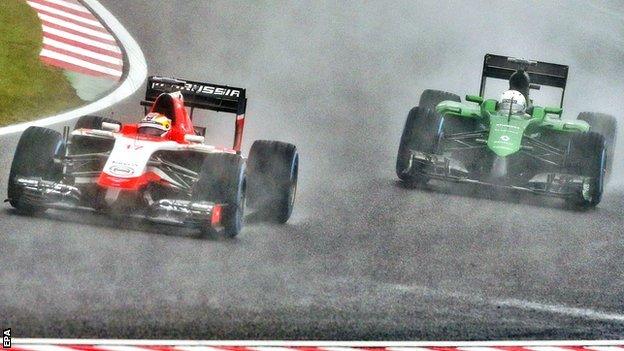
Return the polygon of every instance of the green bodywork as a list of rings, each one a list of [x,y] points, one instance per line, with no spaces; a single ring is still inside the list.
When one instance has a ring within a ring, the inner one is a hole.
[[[496,111],[497,101],[492,99],[485,100],[477,96],[466,96],[467,104],[453,101],[443,101],[436,106],[436,111],[447,117],[478,119],[484,125],[489,127],[487,146],[497,155],[503,157],[516,153],[520,150],[524,135],[532,135],[544,130],[551,130],[563,133],[586,132],[590,129],[589,123],[579,120],[561,120],[562,109],[534,106],[531,114],[509,114],[502,111]]]

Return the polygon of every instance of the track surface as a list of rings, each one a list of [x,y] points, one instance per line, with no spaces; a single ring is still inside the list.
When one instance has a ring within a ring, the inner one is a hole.
[[[255,138],[274,138],[297,143],[301,154],[300,188],[294,217],[287,226],[260,224],[251,215],[241,236],[233,241],[198,240],[182,229],[150,227],[135,221],[119,221],[100,216],[52,211],[39,218],[18,217],[6,204],[0,212],[0,324],[13,328],[15,336],[154,338],[381,339],[624,338],[624,188],[618,178],[622,173],[621,160],[602,204],[595,211],[573,212],[561,208],[561,203],[508,193],[488,194],[480,189],[454,188],[438,184],[427,190],[406,190],[396,183],[393,170],[396,150],[405,116],[425,87],[473,94],[477,89],[483,53],[492,52],[566,63],[572,67],[566,102],[568,117],[603,103],[602,112],[623,112],[624,27],[618,3],[591,4],[566,2],[553,9],[544,2],[469,2],[459,5],[443,2],[287,2],[270,4],[190,1],[108,1],[103,1],[142,45],[152,74],[166,74],[247,87],[249,96],[247,148]],[[17,136],[13,135],[1,139],[0,186],[4,187]],[[109,112],[139,118],[138,93]],[[232,131],[233,120],[219,114],[210,121],[213,128]],[[516,26],[495,26],[509,17]]]

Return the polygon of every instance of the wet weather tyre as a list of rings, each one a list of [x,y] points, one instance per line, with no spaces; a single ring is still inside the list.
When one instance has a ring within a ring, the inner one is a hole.
[[[97,116],[90,115],[86,115],[81,117],[76,121],[74,129],[83,129],[81,128],[90,129],[102,129],[102,125],[104,122],[114,124],[119,124],[121,127],[121,122],[114,120],[114,119]]]
[[[418,172],[418,169],[424,167],[422,163],[417,164],[411,162],[411,150],[427,153],[439,153],[441,141],[445,135],[474,131],[479,129],[479,124],[477,120],[451,117],[445,117],[436,112],[436,106],[443,101],[461,102],[461,98],[455,94],[439,90],[425,89],[421,95],[419,102],[419,106],[415,107],[409,112],[400,141],[396,165],[396,173],[405,185],[412,187],[423,185],[429,181],[429,177]]]
[[[38,127],[29,127],[22,133],[15,151],[9,174],[8,185],[8,196],[10,204],[20,212],[26,214],[32,214],[45,211],[45,207],[40,206],[26,200],[24,196],[23,188],[16,182],[19,177],[38,178],[50,181],[59,181],[62,177],[62,166],[54,162],[55,157],[63,155],[65,148],[65,144],[62,135],[54,130]]]
[[[425,89],[421,95],[418,107],[422,109],[430,109],[435,111],[438,104],[443,101],[461,102],[460,96],[449,92],[429,89]],[[478,122],[473,119],[456,118],[450,117],[452,118],[445,118],[443,123],[444,125],[444,134],[451,134],[478,130]]]
[[[578,116],[577,120],[583,120],[589,124],[592,132],[596,132],[600,134],[604,137],[607,154],[607,164],[606,168],[608,177],[611,174],[612,166],[614,159],[614,151],[616,146],[617,134],[617,121],[615,117],[607,114],[591,112],[581,112]]]
[[[206,155],[200,170],[197,181],[193,188],[191,200],[195,202],[206,201],[222,204],[224,205],[222,212],[221,221],[222,231],[218,232],[211,227],[209,218],[202,226],[201,230],[203,235],[212,235],[216,234],[228,238],[232,238],[239,234],[242,228],[245,203],[246,180],[244,160],[237,154],[215,153]]]
[[[419,107],[422,108],[427,109],[427,108],[435,110],[435,108],[440,102],[445,101],[450,101],[461,102],[461,98],[457,95],[452,93],[438,90],[427,89],[422,92],[419,102]]]
[[[416,175],[411,172],[410,162],[411,154],[410,150],[414,147],[417,142],[416,138],[419,124],[422,124],[420,113],[420,109],[418,107],[414,107],[409,112],[405,123],[400,141],[396,164],[396,173],[399,179],[411,186],[426,183],[429,179],[418,175]]]
[[[298,179],[299,157],[296,146],[289,143],[265,140],[256,140],[250,150],[248,161],[249,187],[249,205],[257,210],[265,220],[281,223],[287,222],[292,213],[294,205]]]
[[[405,184],[412,187],[426,184],[430,178],[417,172],[424,166],[411,160],[411,150],[427,153],[435,153],[440,137],[441,124],[443,120],[442,116],[431,109],[423,109],[419,107],[414,107],[408,114],[401,138],[397,157],[396,168],[396,174]]]
[[[607,156],[604,137],[600,134],[595,132],[573,134],[571,137],[566,153],[566,160],[564,164],[564,173],[585,177],[582,190],[578,192],[575,196],[568,199],[568,204],[574,207],[582,209],[592,208],[599,204],[603,193],[607,160]]]

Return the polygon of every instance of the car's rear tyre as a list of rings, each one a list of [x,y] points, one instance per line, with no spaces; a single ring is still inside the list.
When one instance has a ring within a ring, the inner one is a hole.
[[[8,184],[8,196],[10,204],[20,212],[26,214],[32,214],[45,211],[44,207],[38,206],[28,202],[23,197],[23,188],[16,182],[19,177],[39,178],[50,181],[59,181],[62,177],[62,166],[54,162],[54,158],[63,155],[65,148],[65,144],[62,135],[54,130],[38,127],[29,127],[22,133],[15,151],[9,175]]]
[[[113,124],[117,124],[122,125],[119,121],[109,118],[91,115],[81,116],[75,123],[74,129],[102,129],[102,125],[104,122]]]
[[[605,139],[601,134],[594,132],[580,133],[571,135],[568,147],[566,154],[563,173],[583,176],[587,178],[582,190],[575,196],[567,200],[568,204],[581,209],[592,208],[599,204],[602,198],[604,186],[606,165],[608,158],[605,146]]]
[[[614,151],[616,146],[617,136],[617,121],[614,116],[602,113],[590,112],[581,112],[578,116],[578,120],[586,121],[591,127],[590,131],[598,133],[604,137],[607,156],[607,165],[606,167],[607,177],[610,176],[614,159]]]
[[[295,145],[278,141],[258,140],[253,143],[248,157],[249,191],[249,205],[254,208],[267,220],[275,222],[284,223],[290,218],[294,205],[298,178],[299,156]]]
[[[213,235],[217,234],[225,237],[232,238],[239,234],[242,228],[244,214],[246,185],[245,166],[244,160],[237,154],[215,153],[213,154],[208,154],[204,160],[199,173],[198,180],[194,186],[192,194],[192,201],[206,201],[218,203],[224,205],[222,212],[221,223],[223,230],[218,233],[210,224],[209,218],[201,228],[202,234]]]

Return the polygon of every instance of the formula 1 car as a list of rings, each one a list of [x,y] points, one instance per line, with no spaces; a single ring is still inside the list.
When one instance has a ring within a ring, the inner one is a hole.
[[[434,90],[425,90],[421,95],[419,105],[409,112],[401,138],[396,165],[396,174],[408,186],[422,185],[433,179],[489,185],[563,198],[573,207],[587,208],[596,206],[601,201],[606,172],[610,171],[615,146],[617,125],[614,117],[601,113],[583,112],[574,120],[561,119],[562,107],[569,66],[487,54],[484,63],[479,96],[468,95],[464,104],[456,94]],[[560,88],[561,94],[559,107],[543,107],[534,105],[528,94],[531,89],[539,90],[541,86]],[[509,80],[509,90],[504,92],[500,100],[484,98],[487,77]]]
[[[295,199],[299,160],[296,145],[277,141],[258,140],[253,143],[247,159],[240,154],[246,107],[245,89],[162,77],[149,77],[145,99],[141,103],[145,108],[146,116],[139,124],[125,124],[115,120],[94,116],[83,116],[77,121],[73,132],[66,127],[63,134],[47,128],[30,127],[21,136],[12,162],[8,185],[8,202],[21,213],[33,214],[54,207],[84,208],[106,213],[139,215],[152,221],[197,227],[205,234],[217,234],[229,237],[235,236],[241,231],[246,200],[267,220],[284,223],[291,215]],[[233,148],[220,148],[204,144],[205,128],[195,127],[192,121],[194,109],[203,109],[236,114]]]

